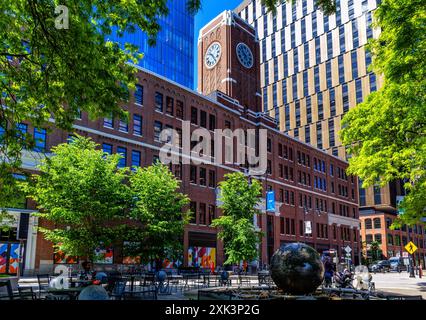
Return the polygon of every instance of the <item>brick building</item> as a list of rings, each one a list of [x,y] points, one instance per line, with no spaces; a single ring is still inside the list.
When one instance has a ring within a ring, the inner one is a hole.
[[[129,122],[106,118],[91,121],[84,112],[74,123],[74,132],[93,138],[105,152],[123,154],[122,166],[147,166],[155,161],[163,144],[160,140],[160,131],[165,128],[174,128],[179,134],[185,120],[190,122],[190,131],[203,127],[211,132],[215,129],[267,129],[267,173],[257,177],[262,183],[264,191],[275,190],[275,212],[265,212],[265,200],[259,206],[261,213],[254,219],[265,235],[260,248],[260,264],[267,263],[274,251],[283,244],[298,241],[305,242],[321,251],[334,249],[343,256],[343,247],[350,246],[353,263],[359,264],[360,251],[357,179],[346,176],[347,162],[280,132],[274,119],[260,111],[261,101],[259,79],[259,44],[254,29],[231,11],[225,11],[200,30],[199,45],[199,93],[139,67],[137,88],[123,108],[129,112]],[[184,265],[193,265],[202,260],[199,255],[213,255],[217,265],[223,265],[223,244],[216,239],[217,230],[209,226],[212,219],[220,214],[216,200],[216,186],[226,173],[244,170],[240,164],[218,164],[214,162],[197,165],[187,164],[173,164],[170,169],[182,183],[181,190],[191,198],[191,210],[195,213],[193,221],[185,227],[184,240]],[[45,269],[53,264],[53,253],[51,245],[43,239],[41,234],[31,231],[30,236],[36,249],[28,252],[34,256],[27,259],[26,269]],[[49,135],[28,125],[25,130],[38,134],[41,142],[38,151],[44,150],[48,153],[51,147],[67,141],[72,132],[54,131]],[[24,158],[24,168],[33,169],[36,161],[29,154],[40,154],[31,150]],[[113,250],[113,262],[119,264],[124,261],[119,247]],[[312,224],[312,234],[305,234],[304,224],[307,220]]]

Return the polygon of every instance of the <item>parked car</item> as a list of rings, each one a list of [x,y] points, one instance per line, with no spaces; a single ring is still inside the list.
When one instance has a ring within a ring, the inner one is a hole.
[[[370,271],[375,273],[378,272],[388,272],[391,270],[391,266],[389,260],[381,260],[371,265],[370,266]]]
[[[396,271],[398,272],[405,271],[407,270],[407,266],[404,263],[404,261],[402,257],[393,257],[389,259],[390,265],[390,267],[392,271]]]

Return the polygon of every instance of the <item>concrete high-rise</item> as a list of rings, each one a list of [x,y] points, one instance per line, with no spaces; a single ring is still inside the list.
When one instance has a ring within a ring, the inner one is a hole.
[[[341,128],[341,120],[344,114],[361,102],[372,92],[380,89],[383,79],[369,70],[372,58],[366,47],[369,39],[378,37],[380,30],[372,28],[373,13],[381,0],[336,0],[337,9],[334,14],[327,16],[315,5],[315,0],[282,1],[277,7],[276,14],[269,13],[259,0],[245,0],[234,11],[256,29],[260,47],[261,56],[260,77],[262,92],[263,111],[278,120],[280,130],[296,138],[343,159],[347,157],[346,151],[339,138],[338,133]],[[394,256],[402,255],[403,248],[411,238],[419,248],[416,254],[417,263],[425,260],[426,249],[425,230],[420,226],[413,227],[413,232],[407,233],[410,228],[405,227],[400,230],[390,231],[389,226],[397,216],[397,200],[404,192],[400,182],[394,182],[382,187],[377,185],[366,189],[360,188],[359,196],[362,236],[362,240],[370,243],[373,239],[382,243],[383,256],[388,258]],[[370,221],[375,221],[373,229],[370,225]]]
[[[235,11],[256,29],[260,44],[261,56],[261,65],[260,69],[263,104],[263,110],[278,120],[280,129],[292,136],[344,159],[346,152],[338,137],[342,116],[350,109],[360,102],[372,91],[376,91],[380,84],[380,80],[374,73],[367,71],[372,59],[366,48],[367,41],[379,32],[371,27],[372,12],[377,6],[377,0],[337,0],[337,12],[329,16],[324,15],[320,9],[316,8],[314,0],[300,0],[293,4],[291,1],[283,1],[278,7],[275,15],[267,11],[259,0],[245,0]]]

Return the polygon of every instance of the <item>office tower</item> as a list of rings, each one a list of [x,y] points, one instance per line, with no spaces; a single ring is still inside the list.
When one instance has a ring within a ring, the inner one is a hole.
[[[276,14],[269,13],[259,0],[246,0],[235,10],[239,15],[257,29],[261,50],[261,80],[263,104],[263,110],[267,112],[279,122],[280,129],[292,136],[344,159],[346,150],[341,144],[338,134],[341,127],[341,120],[343,115],[361,101],[372,91],[377,90],[381,80],[373,73],[368,71],[372,56],[365,50],[368,39],[377,36],[378,31],[371,27],[373,10],[377,7],[377,0],[338,0],[336,14],[325,16],[322,11],[315,7],[315,0],[300,0],[293,4],[292,1],[283,1],[277,8]]]
[[[277,6],[276,14],[269,13],[259,0],[245,0],[235,10],[238,15],[252,25],[257,31],[261,53],[261,78],[263,111],[267,112],[279,122],[279,129],[294,137],[334,155],[343,158],[347,156],[338,136],[343,115],[380,87],[383,79],[369,70],[372,58],[366,47],[368,40],[379,35],[380,30],[372,28],[373,12],[380,3],[380,0],[336,0],[337,9],[335,13],[329,16],[324,15],[315,5],[315,0],[284,1]],[[394,231],[389,229],[389,222],[397,218],[397,200],[404,192],[399,182],[393,182],[381,188],[377,185],[366,189],[360,188],[359,193],[362,239],[368,243],[377,238],[383,243],[383,258],[401,255],[410,237],[420,249],[416,254],[416,260],[424,262],[426,244],[424,238],[424,229],[419,226],[409,235],[406,228]],[[371,230],[371,221],[375,221]]]
[[[127,42],[139,46],[140,52],[144,54],[138,65],[187,87],[192,89],[194,85],[194,16],[187,11],[186,5],[186,1],[178,0],[168,0],[167,6],[169,10],[169,14],[165,17],[160,17],[159,22],[161,29],[157,36],[156,46],[148,46],[148,36],[139,30],[132,34],[127,33],[121,38],[112,35],[112,39],[123,43]]]

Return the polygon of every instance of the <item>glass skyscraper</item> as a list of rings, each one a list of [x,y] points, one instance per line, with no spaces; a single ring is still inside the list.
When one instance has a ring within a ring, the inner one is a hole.
[[[140,51],[144,56],[139,63],[140,66],[185,86],[192,89],[194,82],[193,76],[194,68],[194,55],[193,51],[194,41],[194,16],[189,13],[186,8],[186,1],[178,0],[168,0],[167,5],[170,13],[165,17],[160,17],[159,22],[161,29],[157,36],[157,41],[155,46],[150,47],[148,44],[148,39],[147,35],[139,30],[131,34],[127,33],[122,38],[112,37],[112,40],[124,43],[130,43],[138,46]]]

